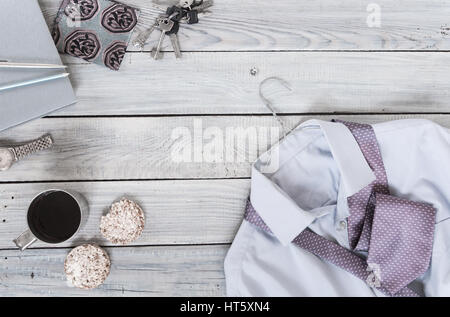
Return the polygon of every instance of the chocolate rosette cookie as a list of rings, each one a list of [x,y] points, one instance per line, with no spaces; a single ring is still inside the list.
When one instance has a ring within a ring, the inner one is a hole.
[[[113,33],[127,33],[133,30],[136,25],[138,21],[137,15],[136,11],[132,8],[128,6],[120,4],[115,4],[108,8],[103,11],[102,16],[101,23],[104,28]]]
[[[70,18],[74,21],[77,20],[83,21],[91,19],[97,13],[99,9],[99,5],[97,0],[70,0],[65,8],[64,13]]]
[[[104,64],[108,67],[113,70],[119,70],[121,64],[126,52],[127,46],[127,44],[123,42],[119,41],[115,42],[109,47],[105,50],[103,58]]]
[[[85,30],[77,30],[72,33],[66,38],[64,46],[64,52],[72,56],[77,57],[84,59],[88,61],[95,59],[99,53],[101,48],[100,42],[96,34],[93,32]]]

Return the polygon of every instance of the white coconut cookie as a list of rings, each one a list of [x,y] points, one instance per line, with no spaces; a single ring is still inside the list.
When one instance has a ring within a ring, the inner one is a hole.
[[[145,222],[144,212],[139,205],[128,199],[125,198],[113,204],[112,205],[109,213],[101,218],[100,226],[100,230],[102,234],[106,239],[115,244],[125,245],[134,241],[141,235],[144,228]]]
[[[67,256],[64,265],[65,272],[68,280],[72,285],[82,289],[91,289],[100,286],[105,280],[109,274],[110,270],[110,260],[108,254],[101,248],[97,245],[93,244],[84,244],[73,249]]]

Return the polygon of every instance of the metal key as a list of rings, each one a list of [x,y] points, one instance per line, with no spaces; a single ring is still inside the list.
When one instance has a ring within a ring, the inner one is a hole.
[[[133,44],[134,46],[143,50],[144,47],[146,42],[150,36],[158,26],[159,25],[158,20],[159,19],[156,19],[154,24],[149,28],[141,32],[133,42]]]
[[[178,33],[173,33],[169,35],[174,52],[177,59],[182,57],[181,49],[179,44],[179,40],[177,34]]]
[[[187,9],[182,8],[178,6],[170,6],[172,7],[168,7],[166,11],[166,15],[169,16],[169,20],[170,19],[177,22],[184,18],[189,10]]]
[[[169,19],[173,21],[174,23],[173,27],[168,31],[167,30],[166,35],[169,35],[171,42],[176,58],[181,58],[181,51],[177,34],[179,30],[180,26],[179,22],[176,20],[174,20],[174,16],[178,13],[174,12],[173,14],[169,16]]]
[[[161,33],[157,46],[152,49],[151,55],[155,60],[160,58],[161,54],[161,50],[162,46],[166,33],[170,31],[174,27],[175,23],[175,22],[169,19],[169,17],[160,17],[158,20],[158,28],[161,32]]]
[[[187,24],[195,24],[199,22],[198,13],[198,11],[194,9],[187,12]]]
[[[206,10],[213,6],[214,2],[213,0],[199,0],[201,1],[194,2],[194,3],[191,8],[190,12],[187,13],[180,22],[182,23],[193,24],[198,23],[198,21],[199,17],[203,17],[208,16],[210,12]]]
[[[213,6],[214,4],[214,0],[204,0],[200,2],[201,3],[197,5],[193,4],[195,5],[191,8],[196,10],[200,13],[201,13],[207,9]]]
[[[179,6],[186,9],[191,9],[192,5],[193,6],[195,2],[195,0],[180,0],[179,2]]]

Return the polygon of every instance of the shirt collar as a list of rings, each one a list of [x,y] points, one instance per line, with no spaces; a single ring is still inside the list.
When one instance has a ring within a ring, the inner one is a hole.
[[[279,143],[259,158],[252,167],[251,193],[250,200],[260,216],[282,243],[287,245],[302,231],[308,227],[316,218],[330,211],[329,207],[315,209],[314,212],[301,209],[286,193],[267,176],[276,171],[270,169],[278,164],[282,165],[283,157],[279,157]],[[331,152],[340,172],[344,191],[346,197],[351,196],[375,180],[375,176],[364,157],[354,137],[344,124],[317,120],[309,120],[296,128],[291,134],[301,134],[303,128],[316,128],[321,129],[330,147]],[[280,142],[286,142],[286,138]]]

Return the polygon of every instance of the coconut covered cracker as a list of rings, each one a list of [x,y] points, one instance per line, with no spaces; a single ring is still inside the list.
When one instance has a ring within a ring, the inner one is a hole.
[[[108,254],[101,248],[97,245],[93,244],[84,244],[73,249],[67,256],[64,265],[65,272],[68,280],[72,285],[82,289],[91,289],[100,286],[105,280],[109,274],[110,270],[110,260]]]
[[[124,245],[132,242],[139,238],[144,228],[145,222],[144,212],[138,204],[128,199],[125,198],[113,204],[112,205],[109,213],[101,218],[100,231],[105,238],[114,244]]]

